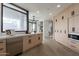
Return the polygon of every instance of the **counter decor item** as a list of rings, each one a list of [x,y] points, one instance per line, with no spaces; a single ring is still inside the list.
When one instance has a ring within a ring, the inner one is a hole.
[[[14,35],[15,31],[12,29],[8,29],[4,32],[6,32],[6,35]]]

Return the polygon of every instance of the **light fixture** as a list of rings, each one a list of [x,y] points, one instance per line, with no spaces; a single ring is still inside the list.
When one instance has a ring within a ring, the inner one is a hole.
[[[37,14],[39,14],[39,11],[36,11]]]
[[[62,6],[61,5],[57,5],[58,8]]]

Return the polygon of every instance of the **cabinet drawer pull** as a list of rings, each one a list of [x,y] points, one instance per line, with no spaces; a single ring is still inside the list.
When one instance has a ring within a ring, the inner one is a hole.
[[[3,48],[0,48],[0,50],[3,50]]]
[[[38,40],[40,40],[40,37],[38,37]]]
[[[29,39],[28,42],[31,43],[31,39]]]

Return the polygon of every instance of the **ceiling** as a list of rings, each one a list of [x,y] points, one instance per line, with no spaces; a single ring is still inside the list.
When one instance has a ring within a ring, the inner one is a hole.
[[[33,16],[35,16],[35,19],[38,20],[45,20],[50,19],[55,15],[62,11],[62,10],[72,4],[70,3],[14,3],[17,5],[22,7],[23,8],[27,9],[29,12],[29,18],[32,19],[33,19]],[[61,5],[62,6],[58,8],[57,5]],[[51,13],[52,13],[52,14],[51,15]],[[50,15],[49,16],[49,14],[50,14]]]

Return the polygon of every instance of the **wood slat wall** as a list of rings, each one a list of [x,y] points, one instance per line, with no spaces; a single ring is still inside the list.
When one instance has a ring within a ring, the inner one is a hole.
[[[72,40],[68,38],[68,33],[72,32],[72,27],[75,27],[75,32],[78,33],[79,33],[79,15],[78,17],[79,13],[79,4],[72,4],[72,5],[65,9],[57,15],[55,16],[54,17],[54,21],[53,19],[54,23],[54,36],[55,40],[63,44],[77,52],[79,52],[79,42],[74,43],[71,41]],[[73,11],[74,11],[74,15],[71,15]],[[62,20],[62,15],[64,17]]]

